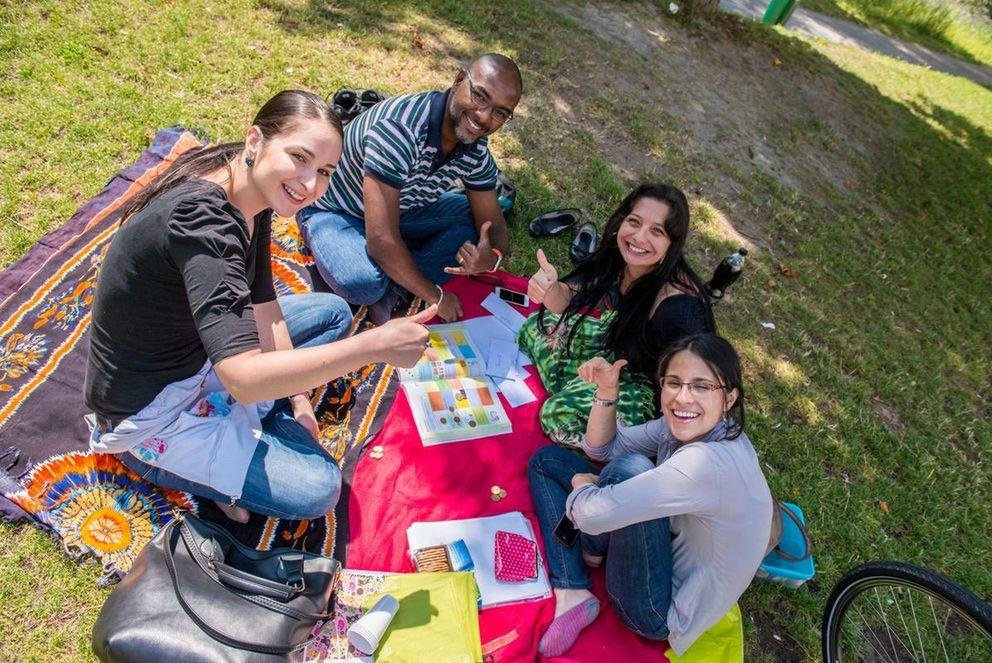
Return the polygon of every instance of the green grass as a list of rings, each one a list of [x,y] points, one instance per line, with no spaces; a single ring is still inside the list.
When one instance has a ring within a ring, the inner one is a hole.
[[[819,619],[830,587],[849,566],[872,558],[894,558],[928,565],[992,598],[990,451],[990,307],[989,223],[992,218],[992,92],[971,82],[837,45],[814,42],[728,17],[685,24],[663,18],[652,4],[547,5],[516,0],[495,4],[281,0],[141,3],[134,0],[98,3],[0,0],[0,265],[8,265],[96,193],[117,170],[134,161],[158,128],[178,123],[202,127],[216,138],[237,139],[257,106],[279,88],[302,87],[328,93],[345,84],[394,92],[443,87],[473,54],[498,49],[520,60],[527,92],[512,124],[492,141],[499,161],[519,189],[509,269],[529,274],[538,245],[562,268],[567,265],[567,239],[538,243],[526,236],[529,217],[554,207],[578,206],[600,223],[633,183],[645,177],[674,181],[691,194],[695,230],[689,242],[692,262],[705,274],[738,244],[751,248],[744,276],[717,310],[718,325],[745,357],[750,431],[775,494],[803,505],[810,522],[819,577],[797,591],[758,581],[742,598],[749,660],[818,660]],[[48,539],[28,527],[0,526],[0,660],[86,660],[88,631],[107,592],[96,587],[97,569],[71,565]]]
[[[801,6],[808,9],[847,19],[882,32],[891,36],[957,56],[976,63],[992,66],[992,22],[965,10],[960,3],[951,3],[934,0],[801,0]]]

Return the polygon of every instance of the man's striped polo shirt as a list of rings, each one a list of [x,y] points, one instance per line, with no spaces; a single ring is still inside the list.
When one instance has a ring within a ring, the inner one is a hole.
[[[415,209],[432,204],[460,178],[468,190],[493,190],[496,185],[497,169],[488,149],[488,138],[484,137],[470,144],[458,143],[446,159],[442,150],[441,128],[450,90],[396,96],[383,101],[358,116],[346,127],[343,154],[331,179],[327,193],[315,203],[317,208],[364,217],[363,178],[366,173],[386,184],[400,190],[400,211]]]

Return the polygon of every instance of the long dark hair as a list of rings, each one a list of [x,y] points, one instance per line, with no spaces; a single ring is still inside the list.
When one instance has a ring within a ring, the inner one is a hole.
[[[741,434],[745,425],[744,390],[740,358],[733,346],[724,338],[714,333],[707,332],[692,335],[679,339],[670,345],[668,350],[660,360],[656,377],[659,384],[674,356],[684,350],[688,350],[705,362],[717,378],[720,384],[725,386],[725,394],[734,389],[738,391],[737,399],[727,413],[729,419],[724,439],[732,439]]]
[[[169,168],[123,205],[120,212],[122,220],[144,208],[149,202],[161,194],[188,180],[229,166],[245,149],[244,141],[216,144],[193,149],[181,155]],[[324,99],[312,93],[299,90],[285,90],[276,94],[261,107],[251,124],[260,128],[263,139],[268,139],[293,129],[299,119],[314,119],[326,121],[340,137],[344,134],[340,118]]]
[[[624,274],[625,264],[616,241],[620,226],[641,198],[650,198],[669,204],[671,211],[663,226],[671,242],[664,258],[653,270],[635,280],[619,299],[616,316],[601,340],[600,349],[612,351],[616,358],[627,358],[632,370],[650,376],[656,364],[658,348],[651,338],[652,331],[650,313],[659,292],[669,282],[685,292],[698,296],[703,303],[709,329],[715,329],[711,306],[701,281],[685,260],[683,252],[689,228],[689,211],[688,202],[683,192],[670,184],[643,183],[627,195],[606,223],[601,241],[596,251],[564,278],[578,287],[555,328],[572,323],[567,340],[567,354],[582,318],[592,309],[598,307],[614,288],[618,286]],[[547,334],[543,322],[544,307],[539,311],[538,327]]]

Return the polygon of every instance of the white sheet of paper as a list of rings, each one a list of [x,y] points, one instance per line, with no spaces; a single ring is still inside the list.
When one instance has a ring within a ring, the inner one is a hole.
[[[500,340],[505,341],[516,346],[515,333],[503,324],[497,321],[496,316],[483,316],[460,321],[466,326],[475,345],[483,352],[487,352],[493,340]],[[521,367],[532,364],[530,359],[518,349],[516,364]]]
[[[513,333],[514,337],[517,333],[524,322],[526,317],[506,302],[502,300],[494,293],[490,293],[481,303],[482,307],[491,313],[505,326]]]
[[[494,381],[512,408],[537,400],[536,396],[526,384],[527,372],[516,364],[517,357],[521,356],[515,344],[495,338],[490,344],[486,358],[487,366],[487,373]]]
[[[504,378],[516,379],[518,349],[515,343],[494,337],[486,350],[487,353],[485,357],[487,374],[495,379]]]
[[[504,396],[509,406],[514,408],[527,403],[537,400],[537,397],[531,390],[523,379],[518,379],[508,378],[503,380],[495,380],[496,385],[499,390]]]
[[[529,521],[519,511],[494,516],[453,521],[415,522],[406,530],[410,550],[436,545],[447,544],[459,539],[464,539],[474,563],[476,580],[479,586],[482,607],[545,598],[551,595],[551,589],[543,563],[538,563],[538,577],[533,580],[510,583],[497,580],[494,574],[494,539],[497,531],[509,531],[536,540]]]

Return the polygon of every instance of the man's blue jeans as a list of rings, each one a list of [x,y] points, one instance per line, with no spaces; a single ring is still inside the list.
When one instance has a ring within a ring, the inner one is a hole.
[[[183,491],[208,499],[236,505],[255,513],[287,519],[317,519],[332,509],[338,500],[341,488],[341,476],[337,464],[294,418],[288,399],[280,399],[262,421],[263,430],[248,470],[240,499],[235,500],[209,487],[194,483],[161,469],[148,465],[129,453],[120,454],[119,458],[130,469],[152,484]],[[306,347],[329,343],[348,334],[352,318],[349,307],[341,298],[327,293],[281,296],[279,301],[294,347]]]
[[[528,465],[530,488],[543,538],[552,587],[566,589],[590,589],[592,585],[582,557],[583,550],[592,555],[605,555],[606,587],[613,607],[627,627],[646,638],[660,640],[668,637],[667,616],[671,600],[672,552],[668,518],[642,522],[599,535],[580,534],[581,546],[568,547],[554,536],[554,529],[563,515],[566,498],[572,492],[571,477],[578,473],[596,473],[598,468],[572,450],[557,446],[546,446],[534,454]],[[599,472],[599,487],[616,484],[655,468],[647,457],[633,454],[616,457]]]
[[[370,306],[384,297],[391,282],[380,266],[372,260],[368,253],[364,219],[341,212],[332,212],[311,206],[299,212],[297,218],[302,237],[313,256],[319,273],[334,292],[353,304]],[[399,226],[400,234],[420,271],[433,283],[442,284],[451,278],[443,268],[457,265],[455,258],[458,249],[467,241],[477,241],[478,237],[466,195],[448,192],[431,205],[401,212]]]

